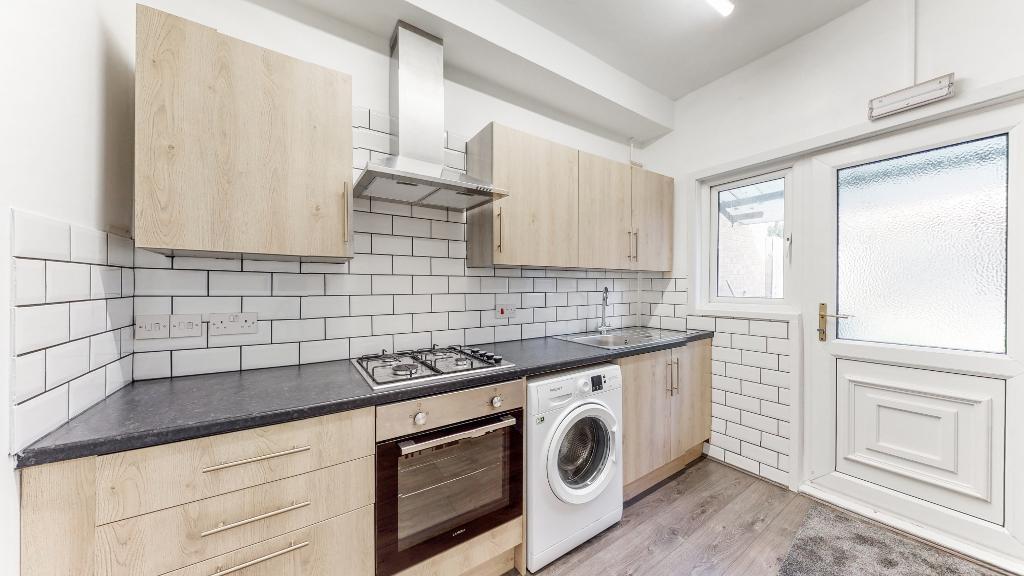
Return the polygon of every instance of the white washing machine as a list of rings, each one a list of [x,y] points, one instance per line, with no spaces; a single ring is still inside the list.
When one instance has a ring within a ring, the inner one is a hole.
[[[621,448],[622,380],[619,366],[603,364],[588,368],[538,377],[527,380],[526,435],[527,567],[533,573],[622,519],[623,507]]]

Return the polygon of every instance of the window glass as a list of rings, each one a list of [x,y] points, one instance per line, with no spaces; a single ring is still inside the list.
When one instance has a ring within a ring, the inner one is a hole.
[[[785,177],[731,188],[718,187],[713,194],[718,216],[717,259],[717,295],[721,298],[745,298],[778,299],[783,297]]]
[[[919,346],[1005,353],[1007,254],[1008,137],[1004,134],[839,170],[838,175],[838,247],[837,310],[854,318],[837,320],[838,338]]]

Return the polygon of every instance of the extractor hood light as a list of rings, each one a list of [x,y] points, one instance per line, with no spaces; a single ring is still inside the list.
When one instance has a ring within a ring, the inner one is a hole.
[[[734,4],[729,0],[706,0],[709,5],[710,5],[724,17],[730,16],[734,9]]]

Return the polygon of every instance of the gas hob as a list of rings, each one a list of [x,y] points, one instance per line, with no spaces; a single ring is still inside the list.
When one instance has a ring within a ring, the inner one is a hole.
[[[416,385],[456,375],[468,375],[511,368],[514,364],[505,360],[499,355],[475,348],[455,346],[440,348],[436,346],[432,348],[388,353],[384,350],[379,354],[364,355],[351,361],[370,386],[375,390],[385,388]]]

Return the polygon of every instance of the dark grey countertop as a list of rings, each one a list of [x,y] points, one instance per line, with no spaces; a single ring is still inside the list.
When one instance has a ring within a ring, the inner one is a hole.
[[[499,354],[516,365],[510,369],[434,382],[422,386],[373,391],[348,360],[306,365],[201,375],[135,382],[116,392],[17,454],[18,468],[88,456],[113,453],[285,422],[369,406],[374,406],[494,383],[554,371],[579,367],[633,355],[679,346],[687,342],[711,338],[713,332],[699,331],[680,333],[664,332],[678,337],[651,345],[619,350],[605,350],[548,337],[476,346]]]

